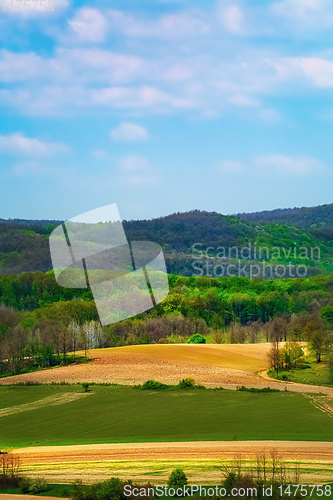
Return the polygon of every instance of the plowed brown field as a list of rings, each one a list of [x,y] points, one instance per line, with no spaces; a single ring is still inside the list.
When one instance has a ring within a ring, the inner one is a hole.
[[[128,385],[141,384],[150,379],[173,384],[186,377],[193,377],[196,383],[211,387],[223,387],[229,389],[234,389],[241,385],[260,388],[268,386],[282,390],[285,388],[297,392],[325,393],[333,397],[333,389],[324,387],[276,381],[268,377],[266,373],[268,366],[267,354],[271,346],[268,342],[258,344],[225,344],[189,345],[185,344],[163,345],[138,345],[115,348],[88,350],[86,355],[93,360],[87,364],[66,366],[0,379],[0,385],[12,384],[23,382],[46,383],[78,383],[83,382],[94,383],[112,383]]]
[[[86,382],[132,384],[142,383],[149,379],[153,379],[167,383],[176,383],[183,378],[189,376],[193,377],[197,383],[209,386],[219,386],[225,384],[237,385],[266,384],[253,374],[268,368],[267,353],[270,348],[270,344],[226,345],[209,344],[205,345],[140,345],[112,348],[91,350],[86,353],[93,361],[87,364],[55,368],[1,379],[0,384],[9,384],[28,381],[41,383],[62,382]]]

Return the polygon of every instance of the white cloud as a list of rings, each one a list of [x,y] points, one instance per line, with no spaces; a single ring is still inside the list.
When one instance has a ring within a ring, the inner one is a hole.
[[[43,70],[43,60],[33,52],[20,54],[21,53],[16,53],[3,49],[0,53],[0,81],[4,82],[21,81],[37,78]]]
[[[285,22],[285,26],[288,26],[292,33],[302,34],[303,37],[308,38],[317,32],[321,33],[326,30],[332,28],[333,24],[333,12],[332,3],[328,0],[281,0],[270,5],[267,14],[271,13],[278,22],[283,21]],[[284,28],[280,25],[275,25],[275,30],[279,30],[281,32]]]
[[[209,29],[209,25],[202,20],[203,12],[192,10],[165,15],[155,20],[140,19],[132,16],[122,11],[110,10],[108,14],[113,30],[119,30],[129,36],[135,37],[154,38],[181,38],[192,35],[199,36],[197,35],[206,33]]]
[[[253,175],[262,177],[263,175],[278,174],[285,176],[299,176],[299,177],[324,173],[328,173],[329,169],[326,165],[315,158],[300,155],[298,156],[291,156],[279,154],[269,154],[251,158],[246,164],[237,160],[223,160],[218,164],[217,171],[226,174],[243,174],[253,176]]]
[[[157,111],[161,111],[172,108],[181,108],[181,109],[193,107],[193,103],[189,99],[176,97],[168,94],[153,87],[147,86],[137,88],[119,87],[113,87],[97,89],[92,90],[90,96],[92,104],[103,106],[111,106],[117,108],[129,109],[132,108],[153,108]]]
[[[278,2],[271,4],[271,9],[274,14],[285,17],[292,18],[303,18],[314,13],[322,10],[323,4],[321,0],[283,0]]]
[[[230,97],[230,102],[235,105],[240,107],[251,108],[256,108],[260,106],[260,101],[257,99],[249,97],[245,95],[235,95]]]
[[[125,122],[112,130],[110,134],[112,139],[122,141],[129,141],[127,142],[136,141],[142,141],[148,139],[149,134],[147,130],[143,127],[133,123]]]
[[[266,171],[283,173],[289,175],[298,175],[300,176],[320,173],[326,170],[327,168],[323,163],[314,158],[306,156],[289,156],[278,154],[271,154],[258,157],[254,160],[255,165]]]
[[[167,68],[164,72],[163,76],[166,81],[171,82],[181,82],[187,80],[189,80],[194,74],[193,68],[188,65],[176,63],[169,68]]]
[[[235,34],[243,34],[243,26],[244,14],[241,8],[237,5],[231,5],[221,9],[220,14],[221,21],[228,31]]]
[[[121,182],[126,185],[133,186],[144,186],[151,185],[159,183],[160,179],[158,174],[158,170],[154,167],[151,164],[146,158],[136,155],[129,155],[122,158],[119,163],[118,167],[121,173],[120,178]]]
[[[302,72],[294,64],[275,58],[271,58],[257,50],[244,53],[241,59],[230,59],[229,55],[212,55],[208,57],[201,54],[186,54],[169,52],[166,60],[161,56],[159,51],[154,51],[145,59],[136,56],[119,54],[106,50],[77,48],[76,49],[57,49],[55,56],[45,59],[29,54],[2,53],[0,57],[0,79],[19,83],[23,73],[30,77],[31,84],[11,86],[0,90],[0,97],[3,106],[13,106],[27,113],[37,115],[68,112],[76,108],[96,108],[101,107],[126,110],[133,112],[169,113],[178,110],[199,110],[206,116],[218,116],[224,109],[232,107],[247,108],[257,115],[263,106],[257,96],[274,93],[280,84],[290,79],[290,67],[295,74]],[[20,68],[27,68],[26,72]]]
[[[41,141],[35,138],[26,138],[23,134],[19,133],[15,133],[8,136],[0,135],[0,150],[3,151],[16,154],[30,156],[49,156],[59,152],[63,152],[67,151],[67,147],[61,144],[46,142]]]
[[[111,51],[95,49],[59,49],[56,58],[52,60],[52,70],[55,77],[61,78],[64,74],[69,76],[71,80],[76,77],[83,83],[99,82],[118,83],[124,83],[135,79],[141,76],[144,71],[144,62],[141,58],[128,55],[118,54]],[[58,75],[59,69],[61,73]]]
[[[118,54],[108,50],[75,48],[71,49],[57,48],[53,57],[43,58],[33,52],[23,53],[12,52],[4,49],[0,51],[0,82],[16,82],[34,80],[40,85],[48,82],[53,85],[57,82],[64,84],[75,82],[79,80],[81,84],[96,82],[121,83],[133,80],[148,72],[148,68],[144,67],[144,62],[141,58],[128,55]]]
[[[313,87],[322,88],[329,88],[333,87],[333,61],[318,57],[287,57],[285,58],[281,58],[267,59],[267,61],[275,70],[281,83],[284,82],[295,82],[298,86],[303,83],[310,83]]]
[[[243,45],[243,37],[231,44],[229,35],[222,29],[214,7],[203,12],[193,9],[158,18],[154,21],[151,16],[133,17],[125,12],[80,8],[71,20],[72,39],[67,38],[62,46],[56,48],[52,56],[4,51],[0,52],[0,81],[13,83],[17,85],[2,85],[0,91],[1,107],[15,107],[18,112],[38,116],[89,113],[93,110],[107,114],[112,110],[123,112],[121,120],[134,121],[146,113],[163,114],[187,111],[195,111],[206,117],[216,117],[231,109],[238,109],[241,113],[270,122],[277,121],[280,117],[278,113],[270,110],[269,97],[283,93],[293,94],[302,82],[310,82],[313,87],[323,88],[333,86],[333,63],[320,57],[281,57],[278,53],[277,44],[264,47],[259,43]],[[218,5],[230,30],[249,33],[248,20],[251,10],[237,4],[238,0],[228,0]],[[113,24],[112,32],[122,43],[112,45],[122,47],[122,51],[72,46],[72,40],[91,41],[104,40],[107,32],[105,24]],[[205,36],[203,44],[201,38],[190,38],[197,31]],[[159,37],[153,44],[148,37]],[[270,17],[265,6],[266,18]],[[90,10],[94,15],[88,17]]]
[[[77,40],[84,42],[96,42],[98,43],[103,42],[107,34],[108,28],[108,24],[107,20],[104,16],[99,10],[92,8],[84,7],[79,10],[76,14],[74,18],[68,21],[68,23]]]
[[[329,88],[333,87],[333,62],[324,59],[318,58],[308,57],[306,58],[290,58],[289,61],[296,67],[300,68],[303,72],[306,77],[313,83],[313,85],[319,88]]]

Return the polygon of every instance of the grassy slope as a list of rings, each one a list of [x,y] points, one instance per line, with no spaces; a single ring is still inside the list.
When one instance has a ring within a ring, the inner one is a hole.
[[[60,445],[121,442],[188,441],[197,440],[300,440],[333,441],[332,418],[313,406],[310,401],[300,394],[287,393],[261,394],[243,393],[228,391],[194,390],[183,392],[149,392],[137,390],[130,387],[92,386],[93,394],[80,400],[60,405],[40,408],[0,418],[0,447],[23,447],[37,445]],[[0,406],[4,408],[18,404],[18,399],[23,403],[60,393],[82,390],[79,386],[37,386],[25,388],[0,387]]]
[[[270,377],[281,380],[286,380],[297,383],[321,386],[333,387],[333,381],[330,369],[329,369],[327,356],[322,356],[322,362],[318,363],[316,361],[316,357],[311,351],[306,357],[302,365],[296,369],[288,370],[280,370],[278,378],[276,372],[277,371],[271,369],[268,373]]]
[[[323,363],[319,364],[313,363],[308,367],[300,369],[296,369],[287,371],[280,371],[278,379],[281,380],[287,380],[293,382],[305,384],[322,386],[333,387],[333,383],[329,368]],[[270,370],[268,375],[273,378],[277,378],[275,370]]]

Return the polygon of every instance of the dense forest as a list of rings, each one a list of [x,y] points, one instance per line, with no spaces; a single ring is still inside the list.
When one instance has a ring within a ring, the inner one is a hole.
[[[319,228],[324,226],[332,231],[333,227],[333,204],[328,204],[315,207],[289,208],[251,213],[239,213],[237,215],[241,220],[258,224],[282,224],[295,226],[299,228],[309,229],[310,228]]]
[[[0,281],[0,354],[2,372],[19,372],[27,364],[31,363],[49,366],[65,360],[68,352],[82,349],[145,343],[185,342],[194,332],[210,336],[213,342],[228,342],[237,343],[270,341],[278,335],[280,340],[289,340],[293,341],[308,340],[314,335],[320,336],[319,354],[330,347],[332,337],[328,334],[333,317],[333,276],[316,276],[304,279],[251,280],[242,277],[226,278],[186,277],[169,275],[170,295],[154,308],[133,318],[103,327],[99,324],[97,311],[90,290],[75,290],[59,287],[54,280],[53,272],[23,273],[17,276],[1,276]]]
[[[327,205],[322,207],[264,212],[257,214],[241,214],[237,216],[226,216],[213,212],[204,212],[196,210],[185,213],[178,213],[152,220],[122,221],[128,241],[153,241],[161,245],[165,255],[168,272],[186,276],[210,276],[205,264],[211,262],[217,267],[221,262],[218,249],[224,248],[226,253],[225,263],[232,263],[238,260],[241,250],[249,248],[248,252],[242,253],[242,261],[262,265],[263,261],[273,264],[274,268],[268,278],[280,277],[274,270],[277,264],[297,266],[305,264],[308,276],[320,273],[333,273],[333,221],[333,205]],[[49,234],[62,221],[40,221],[0,220],[0,274],[7,275],[28,271],[48,271],[52,269],[48,241]],[[205,262],[200,262],[194,268],[194,261],[199,257],[205,256]],[[295,272],[289,271],[283,277],[295,276]],[[280,212],[286,215],[279,219]],[[266,250],[260,253],[261,248]],[[260,276],[264,276],[261,270]]]

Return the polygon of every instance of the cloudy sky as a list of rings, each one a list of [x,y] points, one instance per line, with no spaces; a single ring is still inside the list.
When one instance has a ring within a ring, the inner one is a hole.
[[[6,11],[0,13],[0,218],[40,218],[67,219],[103,205],[117,203],[121,216],[126,219],[149,218],[195,209],[215,211],[227,214],[299,206],[312,206],[332,202],[333,168],[333,4],[331,0],[219,0],[90,0],[86,1],[54,0],[54,10],[51,0],[26,0],[28,11],[16,0],[12,11],[6,1]]]

